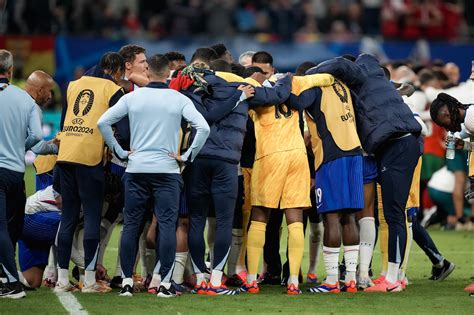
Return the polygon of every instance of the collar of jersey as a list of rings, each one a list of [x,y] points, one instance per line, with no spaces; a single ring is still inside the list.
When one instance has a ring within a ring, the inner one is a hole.
[[[151,82],[145,87],[154,88],[168,89],[170,87],[166,84],[161,82]]]

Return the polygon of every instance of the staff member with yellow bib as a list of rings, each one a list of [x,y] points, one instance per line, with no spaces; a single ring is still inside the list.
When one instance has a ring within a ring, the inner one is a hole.
[[[101,215],[104,193],[104,171],[102,162],[104,157],[104,140],[97,126],[97,121],[106,110],[117,102],[123,94],[122,90],[116,83],[124,75],[124,60],[118,53],[106,53],[102,57],[98,66],[88,71],[83,77],[70,83],[67,90],[67,106],[62,117],[63,124],[61,142],[57,160],[60,177],[60,183],[63,202],[63,211],[57,238],[58,274],[58,281],[55,288],[55,292],[64,292],[70,289],[68,274],[68,269],[74,232],[79,220],[79,214],[82,206],[84,217],[84,240],[85,262],[86,269],[83,293],[103,292],[111,289],[96,284],[95,272],[99,248]]]

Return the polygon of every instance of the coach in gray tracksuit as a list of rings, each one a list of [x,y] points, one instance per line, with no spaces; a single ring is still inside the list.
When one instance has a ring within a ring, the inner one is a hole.
[[[10,83],[13,70],[13,58],[10,52],[6,50],[0,50],[0,267],[3,275],[7,280],[6,284],[0,284],[0,297],[17,298],[25,297],[25,294],[19,281],[15,260],[14,248],[22,230],[23,224],[24,210],[26,199],[24,187],[25,157],[25,150],[29,150],[42,139],[41,125],[35,102],[26,92]]]
[[[125,192],[124,223],[120,253],[121,264],[124,276],[121,295],[128,296],[132,295],[132,275],[140,230],[148,198],[154,197],[154,213],[158,220],[160,239],[157,252],[161,264],[160,273],[162,280],[158,295],[166,297],[174,295],[173,288],[170,289],[172,272],[176,249],[176,236],[175,232],[179,205],[179,198],[183,183],[178,162],[191,162],[205,143],[209,133],[209,126],[190,100],[179,92],[169,89],[166,83],[170,71],[167,58],[162,55],[155,55],[149,59],[150,84],[124,96],[99,119],[98,124],[107,144],[119,158],[128,159],[128,165],[123,179]],[[130,152],[124,151],[114,138],[111,125],[127,115],[129,116],[131,137]],[[178,156],[180,125],[183,117],[198,131],[193,142],[184,155]]]

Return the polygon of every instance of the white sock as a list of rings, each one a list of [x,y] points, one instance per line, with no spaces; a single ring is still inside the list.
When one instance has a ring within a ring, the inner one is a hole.
[[[153,273],[152,279],[149,286],[151,288],[159,288],[159,287],[161,284],[161,275],[157,273]]]
[[[166,289],[170,289],[171,285],[171,283],[169,282],[164,283],[166,282],[162,282],[161,285],[162,286],[166,288]]]
[[[172,278],[175,283],[179,284],[183,283],[184,273],[185,268],[188,256],[188,252],[177,252],[175,258],[175,264],[173,272]]]
[[[83,269],[79,267],[78,266],[79,270],[79,282],[84,284],[85,280],[85,273],[84,269]]]
[[[288,285],[293,284],[296,286],[300,285],[299,284],[299,281],[298,276],[289,276],[288,283]]]
[[[85,273],[84,287],[85,286],[91,286],[95,284],[96,282],[96,272],[94,271],[90,271],[86,270]]]
[[[394,284],[397,282],[398,278],[398,273],[400,265],[399,263],[394,263],[388,262],[388,267],[386,276],[386,280],[391,283]]]
[[[131,278],[124,278],[122,281],[122,288],[123,288],[127,285],[131,286],[133,289],[134,282],[133,284],[133,279]]]
[[[69,273],[68,269],[64,269],[58,268],[58,283],[62,285],[67,285],[69,282]]]
[[[223,272],[218,270],[212,270],[211,275],[211,277],[210,282],[212,286],[217,287],[221,286],[222,284],[222,280]]]
[[[325,265],[326,273],[326,282],[329,284],[336,284],[338,281],[338,276],[339,268],[338,270],[339,259],[339,255],[340,247],[335,248],[323,246],[323,256]]]
[[[227,267],[227,274],[230,276],[237,274],[236,268],[237,262],[239,258],[243,239],[243,230],[241,229],[232,229],[232,240],[231,247],[228,258]]]
[[[216,225],[216,221],[215,217],[210,217],[208,218],[207,219],[207,240],[209,252],[210,262],[210,269],[214,268],[213,267],[213,252],[215,237]]]
[[[365,217],[359,220],[360,232],[359,230],[360,237],[359,260],[359,274],[360,278],[369,278],[369,269],[373,254],[373,250],[376,236],[375,221],[374,217]]]
[[[248,274],[247,277],[247,283],[252,283],[252,282],[257,280],[257,275]]]
[[[310,223],[309,249],[309,264],[308,273],[316,274],[317,266],[320,256],[322,246],[321,246],[323,235],[324,227],[322,222],[318,223]]]
[[[206,282],[206,279],[204,274],[202,273],[197,273],[196,276],[196,284],[199,285],[203,282]]]
[[[345,261],[346,271],[345,281],[348,282],[352,280],[356,280],[356,274],[358,259],[359,249],[359,245],[351,245],[349,246],[344,246],[344,257]]]

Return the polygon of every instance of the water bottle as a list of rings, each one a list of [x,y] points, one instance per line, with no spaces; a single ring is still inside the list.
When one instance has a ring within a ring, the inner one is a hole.
[[[446,159],[450,159],[450,160],[454,159],[455,155],[455,138],[453,133],[452,132],[448,132],[447,138],[446,141]]]

